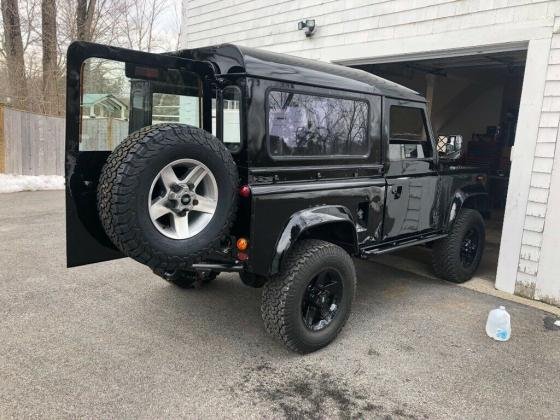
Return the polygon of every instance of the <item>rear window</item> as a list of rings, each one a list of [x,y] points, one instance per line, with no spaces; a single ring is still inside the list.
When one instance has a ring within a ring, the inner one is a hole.
[[[268,96],[268,131],[270,152],[272,156],[281,157],[325,157],[348,156],[368,156],[369,143],[368,138],[368,123],[369,107],[366,101],[334,97],[320,96],[284,91],[271,91]]]

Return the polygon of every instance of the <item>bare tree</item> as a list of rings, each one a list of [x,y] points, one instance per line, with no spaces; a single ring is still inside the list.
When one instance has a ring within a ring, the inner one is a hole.
[[[4,52],[7,64],[10,93],[15,99],[16,105],[23,107],[27,100],[27,84],[25,68],[24,54],[19,13],[18,4],[17,0],[1,0],[1,5],[4,30]]]
[[[176,49],[180,15],[176,8],[174,14],[171,9],[179,4],[177,0],[0,0],[2,12],[0,18],[0,102],[5,102],[9,99],[14,106],[36,112],[62,114],[64,100],[64,71],[66,64],[66,50],[73,40],[88,41],[149,51]],[[101,66],[98,71],[101,77],[107,70]]]
[[[76,7],[77,40],[86,41],[92,41],[93,25],[94,16],[96,8],[96,0],[90,0],[89,2],[86,0],[77,0]]]
[[[130,48],[150,52],[157,46],[158,41],[154,35],[155,25],[165,9],[168,5],[168,0],[124,0],[125,13],[123,15],[123,32],[125,35],[125,40],[124,45]]]
[[[58,113],[58,106],[57,84],[58,78],[57,55],[57,37],[56,14],[56,4],[55,0],[42,0],[41,12],[42,18],[42,80],[45,109],[46,113]]]

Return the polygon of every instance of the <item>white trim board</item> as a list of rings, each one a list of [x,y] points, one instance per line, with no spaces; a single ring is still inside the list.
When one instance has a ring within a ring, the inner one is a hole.
[[[429,51],[417,53],[401,54],[352,60],[332,61],[335,63],[348,66],[371,64],[376,64],[395,63],[409,61],[415,61],[465,56],[483,54],[488,54],[504,52],[519,51],[524,51],[528,49],[528,42],[516,42],[514,43],[477,46],[444,50]]]

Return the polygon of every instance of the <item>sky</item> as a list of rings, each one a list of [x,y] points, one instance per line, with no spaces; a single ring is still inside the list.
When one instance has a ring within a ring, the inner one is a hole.
[[[170,49],[174,49],[180,28],[181,14],[181,6],[182,0],[168,0],[169,6],[160,17],[156,24],[156,29],[161,36],[164,37]]]

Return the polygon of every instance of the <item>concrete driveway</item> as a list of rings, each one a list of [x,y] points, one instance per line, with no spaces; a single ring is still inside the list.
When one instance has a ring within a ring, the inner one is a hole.
[[[0,417],[173,418],[177,417],[232,418],[262,417],[319,418],[343,417],[390,418],[556,418],[560,410],[560,331],[554,330],[548,313],[432,279],[422,277],[370,262],[357,262],[359,283],[353,315],[339,338],[328,348],[307,356],[294,355],[266,335],[260,319],[260,291],[242,286],[235,275],[223,275],[203,290],[179,290],[151,274],[148,269],[128,259],[67,270],[65,264],[63,192],[0,194]],[[511,341],[501,344],[485,337],[484,326],[488,310],[505,303],[512,316],[513,334]]]

